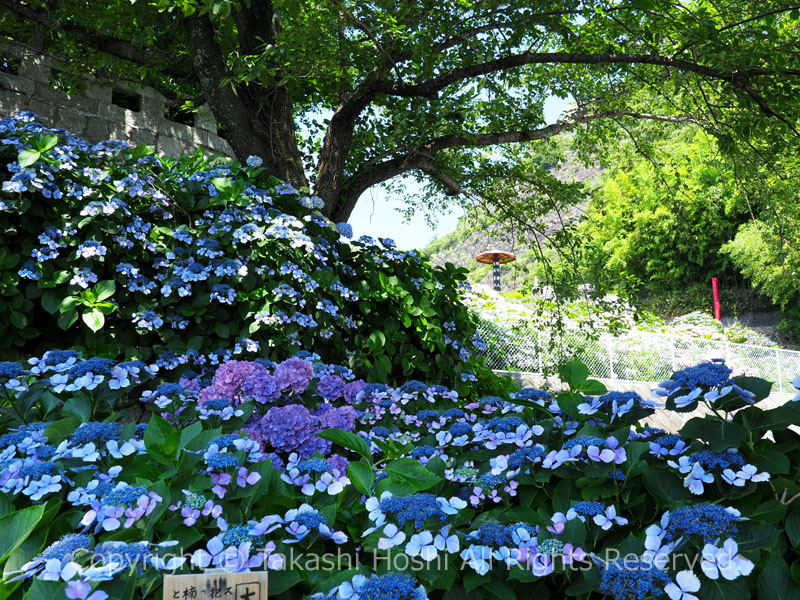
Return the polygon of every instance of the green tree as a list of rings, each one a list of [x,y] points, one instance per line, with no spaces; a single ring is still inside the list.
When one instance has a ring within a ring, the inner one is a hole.
[[[614,161],[615,166],[606,173],[588,208],[585,222],[579,227],[578,236],[583,241],[585,266],[596,275],[611,273],[621,280],[632,276],[651,288],[678,289],[691,283],[708,281],[711,276],[736,275],[728,257],[719,253],[722,245],[733,238],[739,226],[748,220],[759,207],[749,204],[732,171],[730,164],[719,153],[712,139],[695,129],[684,128],[649,145],[646,156],[633,152],[633,143],[621,147]]]
[[[435,191],[469,197],[472,184],[503,174],[508,148],[540,141],[566,130],[577,130],[587,153],[619,133],[618,125],[642,118],[662,123],[691,122],[717,136],[722,152],[745,152],[771,159],[798,147],[800,15],[797,8],[775,0],[757,3],[741,0],[674,2],[666,0],[560,0],[542,4],[519,0],[376,0],[370,3],[353,0],[114,0],[105,3],[70,0],[0,0],[0,33],[13,47],[61,58],[70,71],[152,84],[177,104],[207,102],[239,159],[259,154],[271,172],[299,187],[308,184],[325,202],[324,214],[338,221],[346,220],[364,190],[408,172],[427,180]],[[574,98],[577,108],[555,124],[545,125],[543,104],[552,95]],[[315,133],[310,144],[298,143],[299,124]]]

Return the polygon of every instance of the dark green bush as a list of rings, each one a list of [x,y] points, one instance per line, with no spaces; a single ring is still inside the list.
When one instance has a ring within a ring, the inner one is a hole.
[[[318,199],[305,197],[291,187],[263,173],[254,157],[247,165],[194,155],[177,158],[155,156],[146,146],[131,149],[119,141],[91,145],[63,130],[46,130],[28,114],[0,120],[1,206],[3,243],[0,256],[0,358],[37,354],[56,347],[76,347],[91,355],[195,364],[219,362],[245,351],[280,361],[303,347],[332,362],[347,364],[368,379],[384,381],[413,377],[469,388],[477,376],[480,388],[494,389],[499,383],[472,354],[475,328],[467,311],[458,301],[458,287],[464,280],[464,272],[453,267],[435,268],[415,253],[396,251],[391,240],[345,239],[335,225],[313,209]]]

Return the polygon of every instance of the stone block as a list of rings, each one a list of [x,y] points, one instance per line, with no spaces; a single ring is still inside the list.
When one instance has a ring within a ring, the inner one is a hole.
[[[88,122],[84,135],[85,139],[91,143],[98,143],[110,139],[110,122],[104,119],[98,118],[90,118]]]
[[[44,124],[49,127],[56,127],[57,107],[51,104],[42,101],[33,97],[28,105],[28,110],[32,112],[41,118],[43,123]]]
[[[160,133],[158,137],[156,148],[159,153],[167,155],[172,155],[176,156],[186,153],[186,147],[179,141],[169,136]]]
[[[19,75],[38,82],[47,83],[49,82],[51,71],[50,61],[44,57],[37,56],[24,59],[21,63],[19,69]]]
[[[100,101],[94,98],[91,98],[87,96],[71,95],[68,98],[68,106],[74,110],[81,112],[87,115],[93,116],[98,114],[99,105]]]
[[[34,95],[35,83],[33,80],[27,78],[0,72],[0,90],[6,90],[29,96]]]
[[[198,110],[195,115],[195,128],[196,128],[211,132],[215,134],[217,133],[216,121],[210,109],[206,103],[198,108]]]
[[[155,146],[157,142],[157,137],[154,131],[145,129],[138,129],[129,132],[129,142],[134,146],[145,144],[151,146]]]
[[[60,107],[57,111],[57,118],[56,120],[58,127],[66,129],[75,134],[79,135],[83,135],[88,126],[89,119],[86,115],[71,108],[65,107]]]
[[[45,102],[57,105],[66,105],[69,101],[69,96],[65,93],[52,87],[48,82],[37,81],[35,85],[35,97]]]
[[[159,125],[159,133],[182,141],[188,143],[193,143],[194,137],[194,133],[191,127],[168,120],[164,120],[164,122]]]
[[[5,92],[0,90],[0,118],[4,118],[23,111],[29,110],[28,108],[30,100],[30,97],[12,92]]]
[[[207,145],[212,149],[214,153],[218,153],[233,158],[235,155],[229,143],[224,139],[217,135],[209,133],[208,136],[208,141]]]
[[[137,129],[148,129],[152,131],[160,131],[162,124],[164,121],[163,117],[159,118],[159,115],[146,112],[141,112],[125,111],[124,118],[123,120],[126,128],[129,131]]]
[[[111,103],[111,88],[107,86],[95,85],[89,85],[86,89],[86,97],[93,98],[101,102],[107,103]]]
[[[101,103],[99,105],[97,114],[104,119],[112,121],[124,121],[126,110],[110,103]]]
[[[137,93],[144,99],[153,100],[164,104],[166,100],[164,96],[153,88],[147,86],[129,85],[128,88]]]
[[[128,140],[129,136],[129,129],[124,122],[118,122],[112,121],[108,123],[109,127],[109,139],[116,140]]]

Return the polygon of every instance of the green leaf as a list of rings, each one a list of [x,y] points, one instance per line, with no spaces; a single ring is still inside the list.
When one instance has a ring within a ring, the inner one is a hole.
[[[755,394],[754,403],[756,403],[767,398],[771,392],[773,385],[773,383],[761,378],[743,376],[739,376],[732,379],[736,384],[743,389],[751,392]]]
[[[682,479],[678,478],[673,472],[658,468],[648,468],[643,473],[643,478],[645,486],[652,496],[661,503],[668,507],[673,505],[678,502],[690,500],[692,497],[689,491],[683,486]]]
[[[45,429],[44,434],[48,439],[48,442],[54,445],[58,445],[62,441],[68,438],[75,430],[80,425],[81,421],[71,417],[67,418],[61,419],[52,423]]]
[[[115,293],[115,281],[111,280],[106,280],[98,283],[92,288],[96,296],[96,301],[99,302],[105,300],[110,297]]]
[[[579,394],[563,393],[556,396],[556,401],[560,409],[566,414],[574,416],[578,416],[578,411],[577,407],[579,403],[583,401],[583,399]]]
[[[442,481],[442,478],[434,474],[420,464],[417,460],[410,458],[400,458],[389,463],[386,467],[386,471],[390,478],[395,480],[412,486],[419,491],[426,490],[436,485]]]
[[[602,382],[596,380],[588,379],[578,386],[578,391],[584,395],[599,396],[604,394],[608,391],[606,387]]]
[[[22,600],[63,600],[65,597],[65,592],[66,584],[62,582],[46,581],[39,579],[34,579],[30,587],[24,596]]]
[[[317,436],[346,448],[352,450],[364,458],[371,463],[372,461],[369,443],[361,437],[355,434],[338,429],[329,429],[317,434]]]
[[[741,443],[748,435],[748,429],[742,425],[734,422],[723,422],[711,417],[696,417],[689,420],[679,432],[683,437],[691,439],[700,439],[708,443],[714,451],[724,451],[732,448],[737,449]]]
[[[33,531],[44,513],[45,505],[40,505],[32,506],[0,517],[0,530],[2,534],[0,537],[0,563],[4,562],[7,557],[18,548]]]
[[[41,154],[39,151],[31,149],[25,149],[20,152],[18,156],[18,160],[20,167],[25,168],[30,166],[37,162],[40,158]]]
[[[376,353],[385,346],[386,338],[382,331],[375,331],[370,334],[368,341],[370,348],[373,353]]]
[[[792,545],[797,546],[800,541],[800,508],[795,508],[786,519],[785,524],[785,531]]]
[[[700,600],[750,600],[752,597],[748,588],[745,577],[741,577],[735,581],[728,581],[722,578],[715,580],[703,579],[701,590],[696,594]]]
[[[173,464],[176,455],[180,444],[180,433],[172,428],[170,424],[158,415],[152,414],[146,430],[144,439],[145,445],[148,455],[160,463],[169,465]]]
[[[221,193],[228,191],[232,188],[233,184],[231,180],[226,178],[212,178],[211,182],[217,190]]]
[[[4,493],[0,497],[0,517],[4,516],[12,512],[14,507],[13,506],[8,498]]]
[[[758,586],[759,598],[774,600],[800,600],[800,589],[792,579],[788,566],[782,557],[773,554],[770,558],[768,563],[758,576]]]
[[[53,148],[58,142],[58,136],[55,134],[50,134],[46,135],[42,135],[36,137],[33,144],[37,150],[39,150],[42,154]]]
[[[513,589],[506,582],[494,580],[489,584],[484,584],[479,588],[483,597],[488,599],[497,600],[516,600],[517,596]]]
[[[736,539],[740,551],[745,552],[753,550],[773,548],[780,532],[775,528],[765,523],[760,523],[753,521],[745,521],[739,525]]]
[[[77,311],[73,309],[69,309],[61,314],[58,319],[58,323],[59,327],[63,330],[69,329],[78,319],[78,315]]]
[[[294,570],[287,569],[285,570],[271,570],[269,573],[268,585],[270,597],[278,596],[280,594],[294,586],[302,580],[298,572]]]
[[[23,329],[27,326],[28,322],[28,318],[22,313],[14,311],[10,311],[10,321],[15,327],[19,329]]]
[[[230,330],[229,326],[225,323],[218,321],[215,325],[215,333],[221,338],[227,338],[230,334]]]
[[[562,380],[569,384],[571,389],[578,389],[582,383],[586,381],[589,375],[589,370],[587,366],[581,362],[577,361],[571,361],[560,367],[559,368],[559,375]]]
[[[179,449],[183,449],[203,432],[203,428],[201,422],[196,422],[189,426],[181,429],[179,441]]]
[[[83,313],[82,318],[83,322],[95,333],[104,327],[105,318],[102,312],[96,309],[92,309],[91,312]]]
[[[72,296],[66,296],[61,302],[59,307],[59,311],[63,313],[75,307],[81,303],[80,297]]]
[[[92,412],[92,406],[90,401],[85,395],[82,394],[71,397],[65,404],[61,412],[65,415],[75,417],[79,423],[85,423],[91,420]]]
[[[52,290],[46,290],[42,296],[41,304],[44,309],[50,314],[54,314],[59,311],[60,306],[61,302],[59,294]]]
[[[364,495],[371,496],[375,478],[372,468],[364,462],[359,461],[350,463],[347,468],[347,474],[356,489]]]

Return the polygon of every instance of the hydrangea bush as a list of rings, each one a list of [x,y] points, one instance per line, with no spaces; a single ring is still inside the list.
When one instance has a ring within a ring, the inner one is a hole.
[[[0,120],[0,310],[0,357],[31,356],[62,346],[65,338],[92,355],[113,359],[160,359],[193,367],[219,363],[240,352],[282,361],[302,347],[335,362],[344,362],[370,380],[387,382],[419,377],[467,390],[477,384],[486,392],[504,388],[473,356],[474,327],[468,312],[457,300],[464,273],[451,266],[433,267],[417,253],[397,251],[391,239],[353,238],[348,224],[336,226],[316,211],[320,202],[263,173],[256,156],[241,164],[219,158],[155,156],[146,146],[130,148],[123,142],[88,143],[64,130],[46,129],[29,112]]]
[[[4,405],[0,453],[0,550],[4,598],[160,599],[162,575],[211,568],[270,571],[270,597],[362,600],[563,597],[631,599],[797,598],[800,533],[798,434],[789,427],[800,418],[796,401],[765,411],[758,407],[771,388],[764,380],[734,378],[723,363],[706,363],[676,372],[646,399],[631,393],[608,392],[580,363],[566,364],[560,373],[570,390],[560,393],[525,388],[510,396],[464,397],[452,389],[411,380],[393,387],[360,381],[349,368],[328,364],[306,351],[280,362],[233,359],[199,373],[178,373],[160,365],[86,358],[70,351],[52,351],[23,363],[0,363],[0,393]],[[693,419],[677,434],[644,427],[639,423],[659,407],[688,412],[703,403],[710,415]]]

